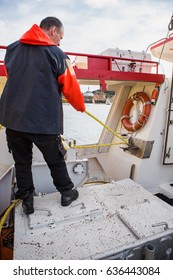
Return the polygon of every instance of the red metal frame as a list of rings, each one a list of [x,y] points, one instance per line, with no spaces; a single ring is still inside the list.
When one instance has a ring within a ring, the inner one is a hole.
[[[81,57],[86,58],[87,62],[87,69],[82,69],[74,67],[75,74],[76,72],[77,79],[82,80],[98,80],[100,84],[103,91],[106,90],[106,85],[105,81],[109,80],[122,81],[142,81],[159,83],[163,83],[165,79],[165,75],[158,74],[158,63],[154,61],[143,60],[118,57],[87,54],[78,53],[70,52],[65,52],[70,56]],[[131,63],[137,63],[146,64],[150,65],[155,68],[155,73],[147,73],[131,71],[130,72],[124,71],[116,71],[112,69],[112,61],[125,61]],[[5,77],[5,71],[3,61],[0,61],[0,75]],[[6,46],[0,46],[0,49],[6,49]]]
[[[1,59],[0,62],[0,76],[6,76],[5,67],[4,68],[4,63]]]
[[[82,69],[75,67],[74,68],[76,75],[78,79],[91,80],[99,80],[101,86],[103,91],[106,90],[106,86],[105,82],[106,80],[125,81],[143,81],[150,82],[163,83],[165,79],[165,75],[159,74],[158,73],[158,63],[154,61],[143,60],[126,58],[119,57],[107,56],[87,54],[76,53],[70,52],[66,52],[70,56],[79,56],[87,58],[87,69]],[[155,73],[132,72],[118,71],[112,70],[112,61],[125,61],[131,63],[136,63],[138,62],[142,64],[148,64],[155,68]]]
[[[6,76],[6,73],[4,65],[4,61],[2,60],[0,60],[0,76]],[[1,46],[0,44],[0,49],[5,50],[6,50],[7,47],[5,46]]]
[[[8,47],[6,46],[0,45],[0,49],[6,49]]]

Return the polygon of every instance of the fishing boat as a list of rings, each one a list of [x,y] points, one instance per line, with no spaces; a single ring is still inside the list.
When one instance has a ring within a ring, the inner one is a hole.
[[[63,142],[67,150],[66,159],[67,167],[71,178],[79,192],[79,198],[68,207],[61,207],[60,202],[60,196],[55,190],[47,167],[39,151],[34,146],[33,157],[33,176],[35,184],[35,212],[31,215],[24,215],[20,201],[14,201],[13,193],[16,187],[14,164],[13,160],[6,147],[5,129],[1,126],[0,135],[0,204],[1,226],[1,258],[4,258],[3,252],[9,243],[2,234],[4,230],[14,228],[14,242],[12,250],[12,259],[17,260],[65,260],[69,259],[74,260],[163,260],[173,259],[173,117],[173,78],[167,78],[160,70],[158,59],[173,62],[173,36],[171,35],[150,45],[147,52],[137,52],[114,49],[109,49],[98,55],[74,53],[67,54],[87,63],[80,69],[80,63],[74,67],[77,78],[81,85],[93,84],[99,84],[102,91],[112,91],[116,92],[105,123],[102,123],[88,111],[84,112],[104,126],[98,142],[90,145],[77,146],[75,140],[70,142]],[[5,74],[3,68],[3,61],[1,61],[0,68],[1,83],[5,83]]]

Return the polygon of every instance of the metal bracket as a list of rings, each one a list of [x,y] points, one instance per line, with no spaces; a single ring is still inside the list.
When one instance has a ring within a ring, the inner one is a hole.
[[[150,157],[154,142],[155,141],[146,141],[141,139],[130,137],[129,140],[129,146],[121,149],[125,150],[124,151],[129,153],[139,158],[145,159],[143,158],[148,158]]]

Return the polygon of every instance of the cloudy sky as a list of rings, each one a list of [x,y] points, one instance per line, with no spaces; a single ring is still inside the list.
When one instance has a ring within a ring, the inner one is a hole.
[[[65,29],[65,36],[61,43],[61,48],[65,51],[98,54],[108,48],[115,48],[132,50],[137,51],[144,51],[152,43],[162,38],[166,37],[170,20],[173,12],[172,0],[83,0],[36,0],[32,1],[28,0],[0,0],[0,45],[7,45],[16,40],[35,23],[39,25],[40,21],[45,17],[50,16],[56,16],[63,22]]]

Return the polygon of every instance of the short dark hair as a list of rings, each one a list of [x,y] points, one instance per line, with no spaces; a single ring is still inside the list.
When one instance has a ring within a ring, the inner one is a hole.
[[[63,25],[62,23],[58,18],[54,17],[47,17],[41,21],[40,26],[42,29],[48,30],[53,26],[55,26],[59,29],[64,26]]]

